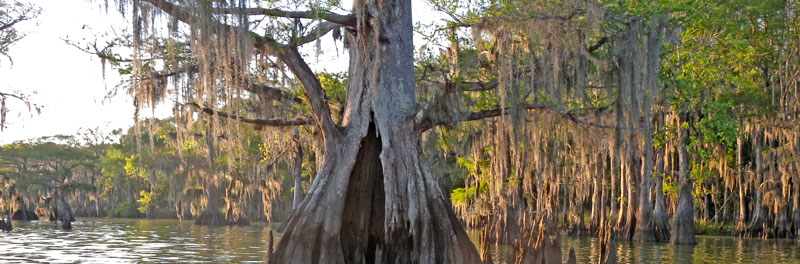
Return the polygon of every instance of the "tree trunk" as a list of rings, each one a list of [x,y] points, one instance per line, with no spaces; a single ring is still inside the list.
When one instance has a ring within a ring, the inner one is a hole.
[[[755,170],[756,178],[754,184],[754,188],[755,196],[753,200],[752,217],[746,229],[747,235],[751,236],[756,235],[760,235],[764,232],[765,216],[764,208],[762,199],[763,193],[761,189],[761,185],[763,181],[762,157],[761,150],[762,136],[760,131],[755,131],[753,138],[753,149],[756,166]]]
[[[737,178],[739,205],[737,217],[736,222],[736,227],[738,231],[743,231],[746,226],[745,222],[746,220],[746,212],[745,191],[745,187],[743,177],[742,159],[743,157],[742,149],[743,145],[743,141],[740,135],[737,139]]]
[[[787,214],[788,205],[785,203],[777,208],[777,212],[775,212],[775,238],[792,238],[791,233],[789,227],[789,220]]]
[[[294,182],[294,186],[292,208],[293,212],[302,201],[302,194],[301,177],[302,173],[303,151],[302,146],[299,141],[299,130],[295,129],[295,139],[296,149],[295,153],[293,170]]]
[[[676,244],[696,244],[695,238],[694,213],[692,198],[692,183],[688,173],[688,155],[687,148],[688,130],[684,128],[682,124],[687,121],[688,114],[685,112],[681,112],[679,120],[678,129],[679,178],[678,200],[674,216],[674,227],[671,239],[671,243]]]
[[[224,214],[221,213],[221,198],[220,191],[215,180],[211,179],[206,179],[205,190],[207,202],[205,207],[198,217],[194,220],[196,225],[227,225],[228,223]],[[206,177],[212,177],[211,175]]]
[[[657,159],[656,171],[658,172],[654,178],[655,184],[654,190],[655,194],[655,203],[652,220],[655,240],[659,242],[665,242],[670,240],[670,229],[667,216],[664,210],[663,181],[662,177],[664,174],[664,164],[667,157],[666,152],[659,152],[661,153]]]
[[[40,220],[33,209],[28,207],[26,202],[25,201],[24,197],[20,196],[18,196],[17,201],[18,199],[19,206],[15,212],[14,213],[11,219],[14,220],[21,220],[23,221]]]
[[[653,211],[651,196],[651,183],[653,167],[653,146],[652,127],[649,121],[645,124],[645,131],[643,131],[644,141],[644,155],[640,177],[638,197],[639,201],[637,213],[637,223],[634,235],[634,241],[645,242],[657,240],[654,234]]]
[[[795,239],[800,239],[800,175],[797,174],[800,173],[800,161],[797,161],[793,164],[795,173],[792,177],[793,190],[793,202],[792,211],[793,211],[791,232]],[[795,145],[795,153],[800,153],[800,136],[796,136],[796,140],[798,141]]]
[[[603,196],[602,198],[603,191],[603,187],[602,183],[603,179],[603,165],[602,159],[598,158],[598,159],[595,163],[596,169],[596,173],[594,177],[592,204],[591,218],[590,225],[590,230],[593,234],[598,231],[601,225],[601,214],[603,214]],[[602,154],[598,154],[599,157]]]
[[[350,47],[350,65],[346,105],[342,127],[331,125],[323,110],[317,112],[315,118],[322,129],[325,148],[321,166],[306,197],[289,220],[284,233],[269,261],[276,263],[478,263],[480,259],[477,251],[456,217],[425,162],[421,146],[421,130],[415,122],[415,83],[413,71],[413,29],[410,0],[366,1],[354,2],[354,12],[359,18],[357,31],[347,30],[346,39]],[[315,92],[308,89],[307,84],[315,84],[309,68],[299,60],[297,48],[289,47],[287,51],[291,55],[286,62],[306,87],[306,93]]]
[[[800,176],[795,174],[793,178],[793,206],[792,227],[791,232],[795,239],[800,239]],[[796,164],[795,172],[799,169]]]
[[[75,221],[74,215],[72,210],[69,204],[65,200],[63,196],[63,192],[56,192],[55,194],[57,201],[55,210],[57,214],[57,220],[62,222],[62,229],[67,230],[71,229],[71,222]]]

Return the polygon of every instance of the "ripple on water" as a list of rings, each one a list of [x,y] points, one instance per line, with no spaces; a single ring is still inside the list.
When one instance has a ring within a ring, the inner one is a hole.
[[[262,263],[266,255],[269,229],[264,224],[240,227],[217,227],[195,226],[191,223],[173,220],[101,219],[81,219],[75,222],[71,231],[60,230],[60,225],[47,221],[15,222],[13,232],[0,235],[0,263],[135,263],[148,262],[171,263],[215,263],[224,262],[247,263]],[[800,263],[800,240],[768,240],[697,236],[697,246],[674,246],[664,243],[616,243],[616,253],[619,263]],[[575,248],[579,263],[595,263],[599,255],[599,243],[597,239],[586,237],[577,238],[562,236],[561,244],[565,257],[570,248]],[[514,263],[509,246],[491,246],[490,252],[495,263]],[[279,239],[281,235],[276,233],[275,240]]]

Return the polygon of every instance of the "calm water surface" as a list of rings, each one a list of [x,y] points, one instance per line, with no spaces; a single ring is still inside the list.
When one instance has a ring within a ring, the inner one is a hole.
[[[230,263],[263,263],[269,238],[269,227],[262,223],[241,227],[219,227],[195,226],[192,221],[119,219],[79,219],[70,231],[62,231],[59,225],[46,221],[14,222],[14,230],[10,233],[0,233],[0,262],[31,263],[116,263],[149,262],[186,263],[197,262]],[[620,263],[800,263],[800,241],[790,240],[737,239],[725,237],[713,237],[697,236],[698,245],[693,247],[654,243],[634,244],[616,243],[616,255]],[[562,236],[562,247],[565,257],[570,248],[575,248],[579,263],[588,263],[596,261],[599,251],[599,245],[596,239],[587,237],[577,238]],[[492,246],[495,263],[507,263],[510,258],[510,247]]]

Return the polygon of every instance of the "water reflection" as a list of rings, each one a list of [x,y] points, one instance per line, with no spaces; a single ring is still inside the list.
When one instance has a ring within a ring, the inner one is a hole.
[[[73,224],[73,231],[63,231],[55,224],[47,221],[15,222],[12,233],[0,234],[0,262],[45,263],[110,263],[153,262],[184,263],[211,262],[262,263],[266,255],[266,245],[268,237],[268,228],[263,224],[255,223],[251,226],[239,227],[219,227],[197,226],[190,221],[161,220],[113,219],[81,219]]]
[[[796,240],[782,239],[763,240],[759,239],[701,236],[697,236],[698,245],[671,245],[667,243],[615,243],[615,251],[618,263],[800,263],[800,241]],[[592,237],[574,237],[562,235],[561,240],[563,260],[567,259],[570,248],[575,250],[578,263],[597,263],[600,254],[599,249],[599,240]],[[510,246],[491,246],[491,255],[495,263],[514,263]],[[470,232],[473,241],[477,241],[477,231]]]
[[[219,227],[197,226],[190,221],[121,219],[80,219],[73,224],[73,231],[62,231],[59,225],[46,221],[14,222],[14,230],[10,233],[0,233],[0,263],[10,262],[19,263],[129,263],[133,262],[188,263],[207,262],[218,263],[263,263],[269,239],[269,229],[264,223],[254,223],[250,226],[240,227]],[[615,243],[615,252],[619,263],[800,263],[800,240],[768,240],[697,236],[697,246],[673,246],[666,243]],[[566,260],[570,248],[574,249],[579,263],[596,263],[599,256],[599,241],[594,238],[561,236],[563,258]],[[489,251],[495,263],[513,263],[510,246],[492,245]],[[472,238],[477,240],[477,231],[471,231]],[[281,235],[276,233],[275,244]]]

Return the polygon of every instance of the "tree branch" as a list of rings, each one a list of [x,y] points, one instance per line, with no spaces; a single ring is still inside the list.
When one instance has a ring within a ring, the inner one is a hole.
[[[295,46],[301,46],[305,44],[309,43],[318,39],[325,35],[335,28],[339,27],[340,25],[335,23],[329,22],[322,22],[313,29],[309,31],[309,33],[305,35],[298,38],[295,42]]]
[[[454,117],[449,119],[435,118],[431,117],[422,121],[419,126],[421,131],[425,131],[433,127],[448,124],[453,124],[468,121],[474,121],[510,114],[511,107],[509,107],[485,110],[459,113]],[[616,129],[618,126],[598,124],[581,119],[574,115],[574,112],[588,109],[586,108],[573,109],[566,112],[562,112],[547,105],[539,104],[523,104],[522,107],[526,110],[546,110],[554,113],[566,119],[580,124],[605,129]],[[618,127],[623,130],[642,130],[642,128]],[[606,108],[598,108],[602,110]]]
[[[457,83],[457,85],[460,89],[462,91],[486,91],[495,89],[498,87],[499,83],[497,80],[493,80],[489,82],[463,82]]]
[[[301,104],[302,100],[296,96],[281,89],[261,84],[254,83],[251,81],[250,85],[245,86],[245,90],[252,93],[256,94],[264,99],[271,99],[276,101]]]
[[[319,80],[308,65],[303,59],[296,46],[285,46],[279,57],[290,69],[295,76],[302,84],[306,97],[312,108],[314,118],[320,126],[324,134],[332,133],[336,131],[338,126],[332,120],[330,108],[326,101],[323,89]]]
[[[590,53],[598,49],[603,45],[608,42],[609,38],[607,37],[602,37],[596,44],[591,46],[587,48],[587,51]]]
[[[30,19],[30,18],[25,16],[21,16],[16,19],[13,20],[6,24],[7,23],[0,23],[0,31],[2,31],[12,27],[16,24],[23,21]]]
[[[260,52],[278,57],[287,65],[295,76],[302,84],[306,95],[311,105],[315,121],[320,125],[324,132],[333,132],[337,126],[332,120],[329,107],[324,99],[324,92],[319,81],[311,69],[298,52],[296,46],[285,45],[268,36],[261,36],[255,33],[251,32],[249,34],[255,48]],[[179,6],[172,4],[165,0],[144,0],[179,20],[188,24],[196,23],[201,20],[197,18],[190,12]],[[231,30],[237,30],[232,26],[220,23],[220,25]]]
[[[184,104],[210,115],[216,115],[222,117],[236,120],[242,122],[256,125],[267,126],[274,126],[278,127],[283,126],[294,126],[307,125],[309,124],[309,120],[301,118],[297,118],[292,120],[282,119],[277,118],[271,119],[252,119],[225,112],[217,111],[208,107],[203,107],[193,102]]]
[[[339,14],[327,11],[288,11],[279,9],[257,8],[213,8],[212,12],[216,14],[228,14],[251,15],[262,15],[274,17],[309,19],[319,19],[324,20],[341,25],[351,27],[355,27],[357,23],[357,20],[355,16],[351,14]]]

